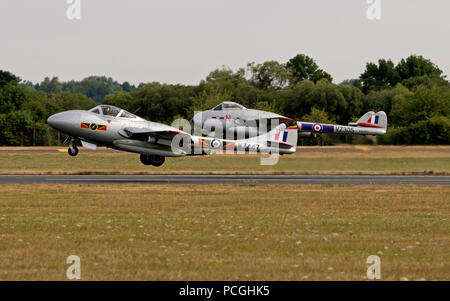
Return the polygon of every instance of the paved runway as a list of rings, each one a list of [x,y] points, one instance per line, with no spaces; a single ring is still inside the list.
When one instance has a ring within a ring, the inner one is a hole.
[[[301,153],[304,152],[355,152],[365,152],[369,151],[378,152],[403,152],[406,150],[409,152],[425,152],[429,151],[440,152],[450,152],[450,146],[422,146],[424,147],[416,146],[412,147],[386,146],[371,146],[349,145],[347,146],[324,146],[320,147],[308,146],[304,147],[300,146],[297,147],[297,152]],[[0,154],[5,153],[67,153],[67,147],[63,146],[58,147],[0,147]],[[80,147],[80,152],[83,153],[93,153],[91,152],[104,153],[115,152],[120,153],[120,151],[103,147],[98,147],[96,151]]]
[[[197,175],[188,174],[184,175],[0,175],[0,184],[122,184],[126,183],[145,184],[301,184],[305,185],[316,184],[330,184],[377,185],[400,184],[433,185],[450,185],[450,176],[423,176],[413,175],[409,176],[397,175]]]

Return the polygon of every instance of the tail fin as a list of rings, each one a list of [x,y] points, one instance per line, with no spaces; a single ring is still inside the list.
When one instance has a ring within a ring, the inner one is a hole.
[[[296,122],[291,123],[293,124],[282,124],[274,129],[270,132],[268,134],[267,144],[270,146],[274,146],[276,145],[280,148],[288,149],[294,147],[296,147],[297,143],[298,135],[298,130]]]
[[[235,140],[228,140],[217,138],[190,136],[197,146],[202,148],[204,153],[213,153],[210,151],[218,151],[222,150],[233,151],[257,152],[266,153],[276,153],[285,154],[294,153],[296,150],[298,134],[297,131],[297,126],[296,122],[292,120],[290,123],[284,122],[275,127],[268,132],[265,132],[258,136],[245,139]]]
[[[365,127],[382,129],[386,130],[387,126],[387,116],[385,112],[384,111],[380,111],[376,113],[372,111],[370,111],[363,115],[356,123],[357,124],[349,124],[349,125],[361,127]]]
[[[275,127],[270,131],[263,134],[259,136],[248,139],[246,142],[251,143],[257,143],[261,145],[261,149],[266,149],[266,151],[271,149],[276,148],[278,153],[292,153],[296,151],[297,142],[298,136],[298,130],[296,122],[294,121],[288,123],[284,122],[279,125]]]

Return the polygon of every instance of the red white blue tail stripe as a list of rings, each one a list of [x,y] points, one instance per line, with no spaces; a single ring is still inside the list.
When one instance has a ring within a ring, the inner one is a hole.
[[[359,121],[358,126],[368,127],[381,128],[383,128],[377,124],[379,124],[379,116],[377,115],[370,115],[369,120],[368,118],[367,122],[360,122]]]
[[[280,142],[286,142],[287,140],[288,135],[288,131],[284,131],[282,132],[277,132],[275,135],[275,141]],[[281,141],[280,139],[281,136]]]

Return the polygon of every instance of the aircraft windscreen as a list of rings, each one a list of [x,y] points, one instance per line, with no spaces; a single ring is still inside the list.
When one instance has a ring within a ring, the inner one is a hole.
[[[121,110],[113,106],[103,105],[101,106],[103,115],[116,117],[119,113],[120,111]]]
[[[231,102],[223,102],[212,109],[215,111],[227,110],[232,109],[239,109],[237,110],[245,109],[245,107],[237,103]]]
[[[119,117],[126,118],[136,118],[136,116],[135,115],[124,110],[123,111],[120,115]]]
[[[225,109],[244,109],[244,107],[236,103],[223,103],[222,108]]]

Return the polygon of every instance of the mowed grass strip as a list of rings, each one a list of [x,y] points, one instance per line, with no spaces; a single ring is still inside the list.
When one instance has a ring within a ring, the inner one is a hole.
[[[179,185],[175,186],[137,185],[0,185],[0,280],[66,280],[67,256],[74,254],[81,258],[81,276],[83,280],[365,280],[367,267],[366,260],[369,255],[378,255],[381,259],[382,280],[450,280],[450,224],[450,186],[349,186],[317,185],[307,186],[285,185]]]
[[[349,174],[450,174],[450,147],[436,147],[419,151],[414,147],[394,147],[388,148],[366,147],[344,148],[341,152],[337,147],[330,151],[304,152],[299,151],[295,154],[280,156],[277,165],[261,165],[261,155],[219,155],[195,157],[173,158],[166,158],[166,163],[160,167],[146,166],[141,163],[137,154],[118,152],[82,152],[76,157],[70,157],[64,149],[60,152],[44,152],[0,153],[0,174],[154,174],[175,173],[184,174],[188,173],[205,174]]]

